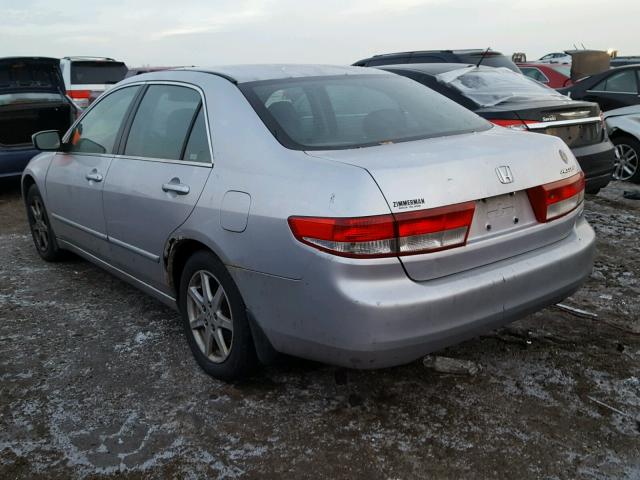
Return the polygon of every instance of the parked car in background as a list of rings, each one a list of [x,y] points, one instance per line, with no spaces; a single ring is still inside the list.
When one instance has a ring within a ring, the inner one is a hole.
[[[562,88],[571,85],[572,83],[570,76],[571,67],[569,65],[551,64],[520,63],[516,64],[523,74],[551,88]]]
[[[576,83],[570,87],[558,90],[563,94],[567,95],[576,100],[583,100],[597,102],[602,110],[606,111],[632,105],[640,104],[639,88],[638,86],[640,70],[640,64],[610,69],[588,77]]]
[[[54,132],[42,132],[33,139],[46,152],[33,159],[23,177],[23,190],[35,246],[45,261],[57,259],[61,249],[70,249],[179,310],[190,349],[205,372],[229,380],[245,373],[260,359],[276,351],[353,368],[376,368],[412,362],[429,352],[515,320],[569,296],[591,275],[596,236],[583,215],[583,174],[569,148],[557,138],[498,129],[470,111],[411,80],[374,69],[312,65],[260,65],[156,72],[125,80],[94,103],[62,139]]]
[[[182,67],[153,67],[147,66],[145,67],[135,67],[129,68],[125,78],[129,78],[129,77],[143,74],[148,73],[166,70],[174,68],[184,68]]]
[[[544,55],[535,63],[558,64],[571,64],[572,60],[571,55],[565,52],[555,52]]]
[[[386,65],[422,63],[464,63],[477,64],[481,61],[481,65],[496,67],[505,67],[519,73],[519,70],[515,63],[509,58],[501,53],[496,51],[483,49],[469,49],[465,50],[436,50],[404,52],[387,54],[381,54],[358,61],[353,64],[355,66],[370,67]]]
[[[76,108],[65,94],[65,90],[58,59],[41,57],[10,57],[0,59],[0,177],[12,177],[20,175],[31,158],[38,152],[32,144],[32,134],[42,130],[55,130],[64,134],[76,117]]]
[[[126,77],[128,70],[125,63],[104,57],[65,57],[60,60],[60,65],[66,89],[68,94],[79,108],[84,109],[106,90]]]
[[[632,65],[640,65],[640,56],[618,56],[612,59],[611,59],[610,63],[611,67],[616,67]]]
[[[629,181],[636,183],[640,183],[640,105],[635,105],[607,111],[604,116],[606,125],[609,135],[617,150],[618,156],[614,173],[614,179]]]
[[[542,133],[559,137],[571,148],[586,175],[586,192],[595,194],[609,183],[614,166],[615,154],[614,147],[607,137],[598,105],[590,102],[574,101],[531,79],[508,69],[458,64],[417,64],[378,67],[412,79],[448,97],[497,125],[523,131]]]

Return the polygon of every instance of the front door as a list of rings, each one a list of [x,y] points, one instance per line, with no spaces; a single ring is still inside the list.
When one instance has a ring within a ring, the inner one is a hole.
[[[103,185],[109,169],[123,121],[140,87],[132,86],[115,91],[102,99],[86,114],[70,133],[64,145],[64,151],[56,154],[48,171],[46,179],[47,207],[51,213],[51,221],[57,237],[104,259],[108,257],[108,247],[105,221],[102,204]]]
[[[171,233],[185,221],[195,206],[211,171],[211,152],[207,132],[203,102],[199,90],[185,86],[152,83],[144,94],[130,128],[120,156],[115,156],[106,178],[104,194],[104,208],[112,260],[115,265],[155,288],[168,293],[163,276],[162,256],[165,245]]]

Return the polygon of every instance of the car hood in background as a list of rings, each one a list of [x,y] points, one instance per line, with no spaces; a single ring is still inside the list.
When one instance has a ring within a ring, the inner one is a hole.
[[[640,105],[634,105],[607,111],[604,114],[605,119],[614,117],[630,115],[640,115]]]
[[[606,51],[588,50],[571,50],[565,52],[572,56],[571,73],[571,78],[574,82],[583,78],[609,70],[611,57]]]
[[[65,90],[58,59],[43,57],[8,57],[4,58],[0,58],[0,94],[8,93],[27,92],[55,92],[64,94]]]

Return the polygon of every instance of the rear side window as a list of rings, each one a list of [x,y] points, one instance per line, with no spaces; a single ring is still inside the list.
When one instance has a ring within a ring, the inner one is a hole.
[[[540,70],[536,68],[526,67],[520,67],[523,74],[541,83],[548,83],[548,79]]]
[[[635,70],[627,70],[612,75],[605,80],[599,83],[593,90],[621,93],[638,93]]]
[[[188,139],[183,159],[187,161],[209,163],[211,159],[203,108],[201,107],[198,113],[191,132]]]
[[[69,139],[69,152],[109,154],[114,152],[115,143],[125,115],[139,90],[139,85],[120,89],[108,95],[99,101],[84,117],[74,129]]]
[[[75,61],[71,63],[70,74],[71,84],[79,85],[102,84],[114,84],[124,79],[128,71],[126,66],[123,62],[104,61],[100,62],[92,61]]]
[[[124,154],[130,156],[175,160],[180,160],[187,136],[196,114],[200,108],[201,101],[200,94],[192,88],[170,85],[150,85],[140,104],[130,130],[127,141]]]

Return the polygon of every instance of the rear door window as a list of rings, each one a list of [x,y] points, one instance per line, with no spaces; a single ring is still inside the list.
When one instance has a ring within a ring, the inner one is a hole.
[[[613,93],[638,93],[636,74],[634,70],[627,70],[611,75],[605,80],[596,85],[593,90],[598,91],[603,91]]]
[[[186,138],[196,114],[200,110],[201,100],[200,94],[192,88],[173,85],[150,85],[140,104],[131,127],[126,144],[124,154],[128,156],[175,160],[180,160],[185,146]]]
[[[115,145],[123,120],[132,102],[139,90],[139,85],[120,89],[111,93],[99,101],[82,119],[74,128],[70,136],[68,151],[75,153],[88,153],[109,154],[114,153]]]

